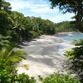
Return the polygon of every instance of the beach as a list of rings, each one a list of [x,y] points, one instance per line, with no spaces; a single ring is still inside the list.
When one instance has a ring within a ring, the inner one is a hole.
[[[66,57],[62,54],[64,54],[65,50],[69,50],[72,46],[73,47],[72,43],[68,41],[63,40],[55,36],[56,35],[51,36],[45,35],[43,35],[38,38],[31,40],[33,41],[28,41],[22,42],[21,47],[21,49],[26,51],[28,54],[26,58],[26,60],[21,60],[23,61],[18,64],[20,65],[25,64],[29,66],[29,70],[24,69],[23,67],[19,67],[17,68],[18,72],[18,74],[24,73],[29,75],[30,77],[35,76],[33,77],[37,78],[39,74],[40,75],[43,77],[49,76],[49,75],[54,73],[52,72],[56,72],[59,71],[63,73],[67,73],[68,71],[66,68]]]

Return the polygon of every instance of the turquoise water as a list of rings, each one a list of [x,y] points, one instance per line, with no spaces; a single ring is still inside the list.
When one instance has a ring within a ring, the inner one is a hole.
[[[74,33],[68,36],[60,37],[61,38],[68,41],[73,41],[73,39],[79,40],[77,39],[83,39],[83,33]]]

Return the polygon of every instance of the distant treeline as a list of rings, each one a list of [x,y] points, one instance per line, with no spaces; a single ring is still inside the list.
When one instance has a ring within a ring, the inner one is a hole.
[[[69,32],[74,31],[78,31],[75,27],[75,25],[70,21],[62,21],[64,22],[57,23],[55,24],[55,28],[56,32]]]

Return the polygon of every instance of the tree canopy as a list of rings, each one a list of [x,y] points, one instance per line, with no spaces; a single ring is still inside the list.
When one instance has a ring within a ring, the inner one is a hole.
[[[55,24],[55,28],[56,32],[69,32],[76,31],[77,33],[78,29],[75,28],[75,24],[72,24],[71,21],[62,21],[64,22],[56,23]]]
[[[80,32],[81,31],[83,34],[83,25],[82,27],[83,19],[83,0],[49,0],[51,3],[53,9],[54,7],[58,6],[61,11],[63,11],[63,13],[70,12],[70,13],[74,13],[76,15],[72,18],[75,18],[75,23],[77,30],[78,28]]]
[[[0,10],[4,10],[8,13],[10,14],[11,12],[11,4],[10,3],[3,0],[0,0]]]

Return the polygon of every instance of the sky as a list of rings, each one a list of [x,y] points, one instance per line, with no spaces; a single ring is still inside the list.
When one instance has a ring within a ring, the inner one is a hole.
[[[28,16],[41,17],[43,19],[48,19],[55,23],[61,22],[64,21],[71,21],[72,20],[71,17],[75,15],[73,13],[69,13],[63,14],[60,10],[59,12],[59,8],[57,7],[53,9],[51,9],[51,5],[49,1],[50,0],[4,0],[11,3],[12,11],[17,11],[23,14],[25,15],[23,16]]]

